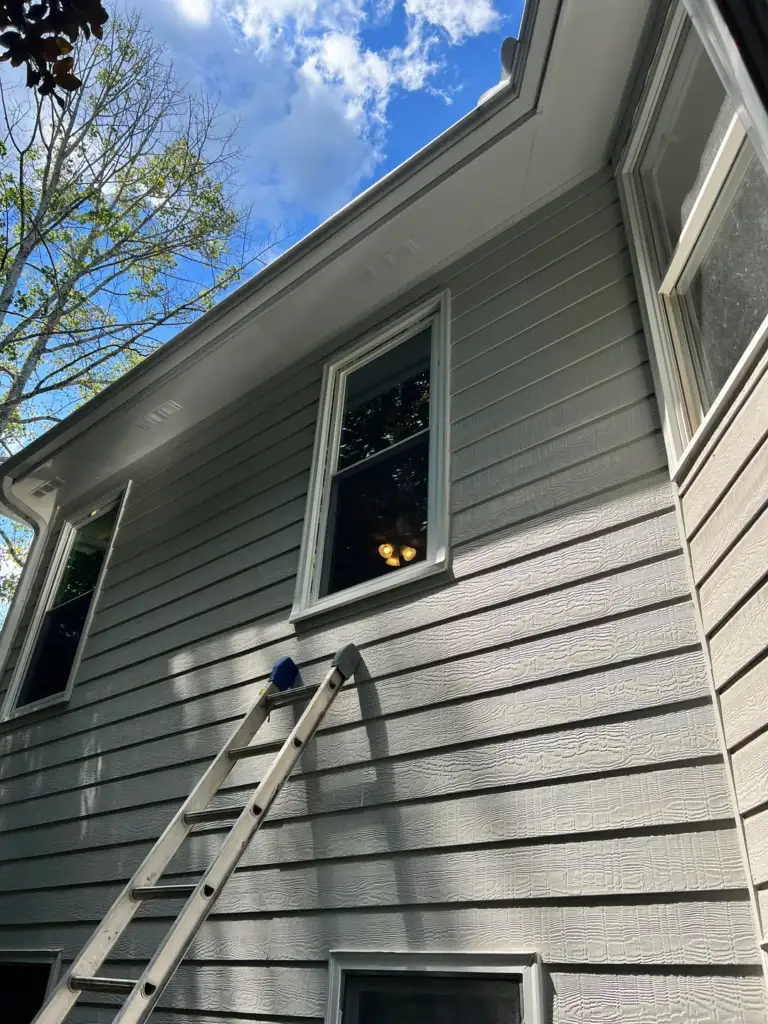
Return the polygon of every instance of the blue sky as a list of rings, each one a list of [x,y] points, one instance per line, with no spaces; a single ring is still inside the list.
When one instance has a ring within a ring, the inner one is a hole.
[[[524,0],[162,0],[137,0],[144,18],[168,47],[180,78],[219,97],[222,110],[240,119],[239,142],[245,149],[240,182],[243,196],[265,228],[277,226],[284,241],[296,241],[359,192],[422,147],[474,107],[480,94],[500,79],[499,47],[504,36],[518,34]]]

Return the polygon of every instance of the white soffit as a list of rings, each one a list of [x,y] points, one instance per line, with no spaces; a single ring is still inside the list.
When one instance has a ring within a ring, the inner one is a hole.
[[[537,109],[533,114],[538,74],[547,57],[557,0],[540,0],[525,77],[518,96],[436,160],[378,200],[376,185],[369,192],[372,202],[338,232],[257,291],[258,277],[238,291],[238,301],[225,300],[184,348],[172,349],[142,377],[138,375],[94,407],[94,427],[78,423],[33,446],[27,458],[13,459],[14,490],[24,501],[41,482],[56,477],[66,481],[58,496],[59,503],[71,501],[171,439],[369,315],[375,310],[605,163],[607,148],[652,0],[563,0]],[[152,412],[172,402],[173,415],[152,423]],[[108,431],[95,425],[109,414]]]

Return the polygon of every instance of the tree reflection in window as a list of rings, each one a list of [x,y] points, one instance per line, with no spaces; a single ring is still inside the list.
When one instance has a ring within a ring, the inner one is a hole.
[[[428,508],[430,363],[432,332],[431,326],[348,375],[337,471],[332,478],[321,594],[331,594],[396,571],[426,557]]]
[[[430,363],[431,329],[427,329],[350,374],[346,382],[344,412],[337,468],[341,470],[373,455],[429,427]]]
[[[89,520],[76,530],[61,578],[52,602],[42,621],[20,694],[17,706],[27,705],[65,691],[67,687],[69,679],[117,517],[117,506]]]

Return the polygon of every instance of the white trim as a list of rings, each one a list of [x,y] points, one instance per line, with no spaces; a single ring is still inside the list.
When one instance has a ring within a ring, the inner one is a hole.
[[[679,459],[671,478],[679,483],[685,478],[693,463],[723,418],[732,406],[763,355],[768,349],[768,314],[749,344],[742,354],[734,369],[699,425]]]
[[[421,303],[385,326],[367,334],[344,353],[327,364],[324,370],[295,598],[289,621],[295,622],[429,576],[447,568],[449,490],[448,492],[449,350],[450,295],[445,291]],[[389,575],[373,579],[327,596],[319,596],[332,478],[337,464],[346,379],[351,372],[410,338],[431,323],[432,329],[430,388],[430,420],[427,553],[425,559]]]
[[[652,350],[655,388],[662,418],[662,427],[670,465],[674,466],[693,430],[688,402],[684,400],[684,373],[676,354],[666,313],[657,293],[659,275],[656,268],[656,254],[653,250],[653,229],[639,181],[639,166],[653,121],[653,117],[664,97],[664,88],[677,57],[689,24],[684,10],[680,4],[671,13],[646,86],[638,105],[630,135],[618,164],[616,177],[623,208],[635,272],[642,300],[640,306],[646,333]],[[685,379],[685,391],[694,383]]]
[[[74,683],[113,549],[117,533],[126,504],[131,485],[130,479],[125,485],[63,519],[61,529],[46,577],[36,604],[3,705],[0,721],[15,719],[70,700]],[[16,703],[21,691],[34,647],[44,618],[62,575],[77,529],[89,521],[95,512],[103,513],[114,507],[118,509],[112,533],[94,590],[65,690],[40,700],[17,707]]]
[[[699,243],[704,240],[708,246],[720,225],[722,218],[716,218],[716,223],[711,219],[715,206],[730,176],[746,138],[746,132],[738,114],[735,114],[722,141],[684,225],[659,290],[661,295],[670,295],[677,287],[684,274],[688,282],[693,275],[690,268],[690,262],[695,250],[699,248],[700,254],[696,269],[703,256]]]
[[[631,245],[634,268],[642,297],[641,310],[652,352],[656,390],[662,413],[663,429],[672,478],[677,478],[684,467],[689,467],[768,342],[765,322],[749,343],[723,388],[707,407],[694,371],[695,354],[686,335],[678,292],[692,278],[716,230],[719,211],[740,178],[737,171],[747,157],[747,131],[739,119],[743,109],[732,94],[728,79],[724,84],[737,109],[686,220],[666,271],[659,268],[653,240],[654,233],[640,177],[640,166],[649,134],[675,67],[675,60],[686,32],[696,32],[681,1],[669,17],[667,29],[639,105],[632,131],[617,169],[617,179]]]
[[[61,972],[62,960],[62,951],[58,949],[8,949],[0,948],[0,962],[7,963],[49,963],[50,967],[43,1004],[47,1001],[56,986]]]
[[[373,950],[346,951],[332,950],[329,955],[329,974],[328,997],[325,1024],[342,1024],[344,976],[355,973],[404,973],[453,975],[470,974],[495,975],[521,975],[522,1017],[524,1024],[545,1024],[543,966],[540,955],[532,952],[439,952],[384,952]]]

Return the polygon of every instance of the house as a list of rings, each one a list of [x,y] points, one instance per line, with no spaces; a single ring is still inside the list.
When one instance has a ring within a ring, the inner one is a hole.
[[[71,960],[261,689],[277,656],[294,657],[305,683],[319,682],[339,646],[357,643],[366,668],[342,691],[162,999],[157,1024],[446,1022],[766,1024],[764,923],[768,912],[768,350],[768,120],[764,7],[746,0],[529,0],[518,45],[505,49],[505,78],[472,113],[317,229],[129,374],[2,466],[2,500],[9,514],[35,524],[36,542],[3,634],[0,843],[0,963],[5,991],[25,1000],[16,1019],[27,1022],[60,968]],[[137,977],[177,910],[163,901],[137,916],[104,972]],[[234,768],[225,799],[244,801],[299,714],[289,706],[274,712],[255,739],[263,752]],[[196,828],[173,864],[170,881],[196,880],[226,835],[224,825]],[[112,1021],[111,996],[85,993],[68,1019],[80,1024]]]

